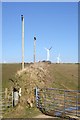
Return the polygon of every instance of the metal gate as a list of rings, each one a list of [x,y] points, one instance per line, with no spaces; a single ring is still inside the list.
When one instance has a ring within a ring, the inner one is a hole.
[[[51,115],[53,116],[68,117],[80,117],[80,91],[72,90],[67,90],[52,88],[44,88],[42,89],[36,88],[36,103],[38,108],[45,114]]]

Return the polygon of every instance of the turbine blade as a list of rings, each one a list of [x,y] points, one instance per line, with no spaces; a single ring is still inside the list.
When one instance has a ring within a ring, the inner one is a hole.
[[[50,47],[49,49],[50,51],[52,47]]]
[[[46,47],[45,50],[47,50]]]
[[[48,50],[46,47],[45,50]]]

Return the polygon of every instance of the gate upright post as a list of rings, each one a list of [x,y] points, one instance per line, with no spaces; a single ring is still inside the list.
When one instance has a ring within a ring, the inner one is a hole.
[[[76,95],[76,116],[78,116],[78,92]]]
[[[38,108],[38,90],[39,90],[36,86],[36,105]]]
[[[12,91],[12,108],[13,106],[13,89]]]
[[[46,110],[46,88],[44,91],[44,107]]]
[[[65,113],[65,93],[66,91],[64,89],[64,115]]]

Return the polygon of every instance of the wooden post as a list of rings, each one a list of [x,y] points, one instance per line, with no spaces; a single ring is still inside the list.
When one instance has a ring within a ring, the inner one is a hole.
[[[13,106],[13,89],[12,91],[12,108]]]
[[[5,104],[5,107],[7,107],[8,101],[8,90],[9,89],[5,88],[5,94],[4,92],[5,96],[4,100]]]
[[[21,15],[22,25],[22,71],[24,68],[24,17],[25,16]]]
[[[34,37],[34,64],[36,61],[36,37]]]
[[[5,88],[5,100],[8,96],[8,90],[9,89]]]

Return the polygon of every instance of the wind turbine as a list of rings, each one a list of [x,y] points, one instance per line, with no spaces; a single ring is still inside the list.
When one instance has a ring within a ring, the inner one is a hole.
[[[61,59],[60,58],[60,53],[57,58],[57,63],[60,63]]]
[[[50,49],[46,48],[45,49],[47,52],[47,61],[51,60],[50,59],[50,51],[52,47],[48,48]]]

